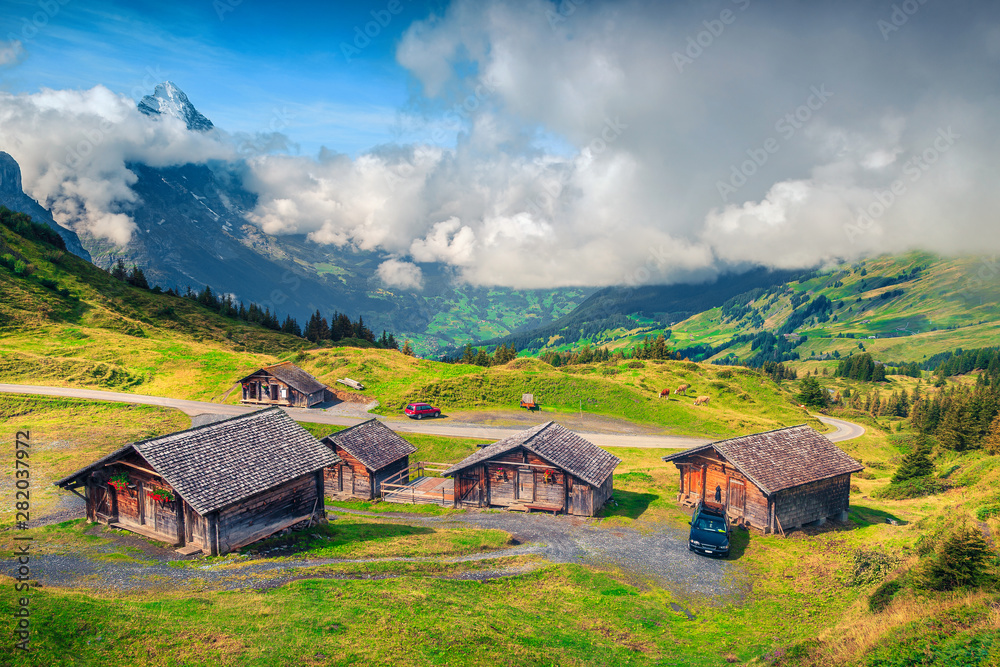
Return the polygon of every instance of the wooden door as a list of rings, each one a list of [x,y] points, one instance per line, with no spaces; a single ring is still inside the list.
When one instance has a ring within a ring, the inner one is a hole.
[[[730,514],[743,516],[745,508],[745,484],[741,481],[730,478],[729,483],[729,492],[728,509]]]
[[[143,508],[142,521],[143,525],[149,526],[154,530],[156,530],[156,502],[151,497],[148,489],[143,488],[143,495],[142,502],[144,503]]]
[[[687,487],[689,496],[696,497],[701,497],[702,491],[702,470],[698,467],[690,467],[688,470],[688,482]]]
[[[354,470],[349,466],[345,465],[341,467],[342,472],[341,485],[341,491],[353,494],[354,490]]]
[[[191,543],[204,544],[204,528],[202,518],[189,506],[185,504],[184,508],[185,516],[185,523],[186,541],[189,545]]]
[[[530,468],[518,468],[518,499],[522,502],[534,502],[535,498],[535,488],[534,471]]]

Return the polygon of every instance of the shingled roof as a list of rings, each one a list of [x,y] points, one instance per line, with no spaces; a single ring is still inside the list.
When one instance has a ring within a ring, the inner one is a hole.
[[[129,444],[57,482],[56,486],[65,487],[76,479],[132,451],[137,452],[198,513],[204,515],[231,505],[244,499],[340,461],[336,455],[279,408],[274,407],[206,425]]]
[[[864,467],[845,453],[826,437],[807,425],[800,425],[729,439],[690,449],[680,453],[663,457],[664,462],[674,461],[699,452],[713,449],[726,460],[757,485],[766,495],[804,484],[844,474],[862,471]]]
[[[370,470],[378,470],[416,451],[415,447],[376,419],[373,419],[325,437],[322,442],[339,446]]]
[[[241,379],[241,384],[262,371],[266,372],[286,384],[304,394],[311,394],[326,388],[326,386],[310,374],[289,361],[285,361],[275,365],[267,366]]]
[[[593,486],[601,486],[622,460],[618,458],[562,426],[551,421],[518,433],[481,449],[442,473],[445,476],[452,476],[462,470],[520,447],[524,448]]]

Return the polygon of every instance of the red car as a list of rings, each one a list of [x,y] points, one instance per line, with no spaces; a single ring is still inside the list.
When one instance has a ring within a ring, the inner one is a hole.
[[[440,409],[434,407],[427,403],[420,402],[407,404],[403,413],[412,418],[421,419],[426,416],[433,417],[440,417],[441,413]]]

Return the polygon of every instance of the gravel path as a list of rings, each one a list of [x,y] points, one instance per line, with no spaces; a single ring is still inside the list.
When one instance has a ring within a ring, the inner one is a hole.
[[[301,578],[381,579],[399,576],[387,571],[374,574],[312,571],[320,566],[373,563],[446,563],[481,562],[485,566],[469,571],[428,576],[439,578],[484,580],[521,574],[535,568],[530,565],[488,567],[489,561],[510,556],[537,555],[551,562],[584,564],[614,570],[638,583],[653,582],[681,596],[741,597],[739,563],[700,557],[687,550],[685,532],[661,526],[644,532],[615,526],[602,527],[597,520],[576,517],[504,512],[474,512],[425,518],[409,514],[369,513],[343,509],[327,510],[333,521],[338,513],[396,520],[411,525],[497,529],[511,533],[520,545],[497,551],[454,557],[350,559],[295,559],[267,560],[284,555],[280,547],[270,551],[264,560],[233,556],[223,562],[202,565],[178,565],[170,562],[192,559],[125,532],[114,535],[114,544],[96,548],[86,555],[72,549],[44,548],[32,558],[32,574],[44,586],[134,590],[184,587],[200,589],[269,589]],[[3,572],[9,575],[14,571],[9,561],[3,564]],[[123,548],[135,560],[121,560]],[[71,518],[60,512],[59,521]]]

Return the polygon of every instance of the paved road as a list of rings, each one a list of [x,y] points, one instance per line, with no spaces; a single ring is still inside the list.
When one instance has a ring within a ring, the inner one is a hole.
[[[160,406],[178,409],[191,416],[210,414],[234,416],[261,409],[257,406],[224,404],[169,398],[165,397],[69,387],[55,387],[32,385],[0,384],[0,393],[27,394],[78,398]],[[523,427],[500,427],[430,420],[417,421],[392,419],[379,417],[388,426],[398,432],[497,440],[508,436]],[[710,443],[711,439],[675,436],[630,435],[579,431],[580,435],[601,447],[670,448],[685,449]],[[297,421],[344,426],[351,426],[372,418],[360,408],[338,407],[328,410],[286,408],[285,411]],[[863,427],[842,420],[817,416],[821,421],[839,429],[828,436],[834,442],[858,437],[865,432]]]
[[[818,420],[827,425],[834,426],[837,430],[832,433],[825,434],[827,438],[834,442],[839,442],[856,438],[864,434],[866,431],[864,427],[854,423],[821,415],[814,415]]]

